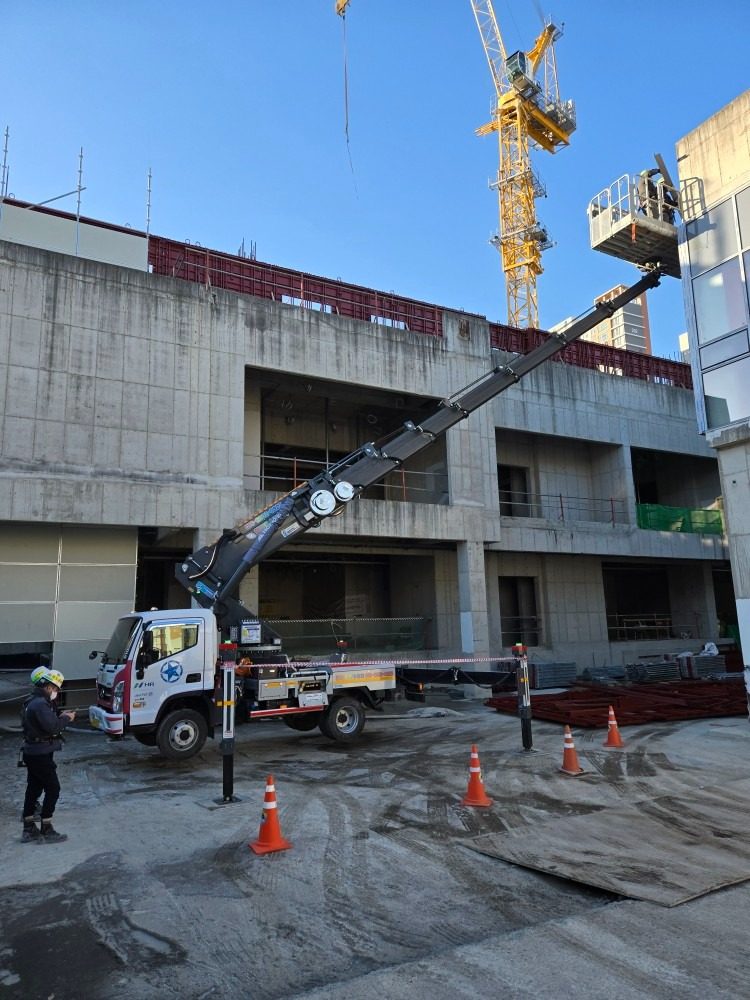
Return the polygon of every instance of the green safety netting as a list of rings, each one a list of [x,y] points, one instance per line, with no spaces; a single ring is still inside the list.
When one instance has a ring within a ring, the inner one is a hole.
[[[639,527],[644,529],[722,535],[724,531],[722,511],[714,509],[694,509],[683,507],[671,507],[655,504],[637,504],[637,523]]]

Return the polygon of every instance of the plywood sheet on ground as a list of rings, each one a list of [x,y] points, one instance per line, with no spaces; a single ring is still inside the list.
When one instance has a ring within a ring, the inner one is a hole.
[[[716,788],[695,790],[684,796],[662,796],[573,818],[560,817],[510,834],[486,834],[465,844],[480,853],[552,875],[595,886],[620,895],[673,906],[723,887],[750,879],[750,839],[747,835],[747,818],[750,813],[750,778]]]

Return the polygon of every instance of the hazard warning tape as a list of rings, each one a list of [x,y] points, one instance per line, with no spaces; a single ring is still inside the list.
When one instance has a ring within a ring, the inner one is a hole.
[[[385,659],[369,661],[349,661],[339,662],[317,661],[313,665],[328,665],[334,667],[376,666],[391,663],[396,666],[407,665],[434,665],[449,664],[447,665],[474,663],[494,663],[504,659],[516,659],[512,657],[460,657],[440,659],[405,659],[401,660],[391,659]]]

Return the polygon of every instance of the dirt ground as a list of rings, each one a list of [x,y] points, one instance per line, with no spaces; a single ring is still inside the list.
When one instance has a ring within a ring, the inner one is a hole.
[[[239,727],[235,768],[236,803],[221,806],[221,759],[213,741],[192,761],[174,765],[130,739],[114,743],[80,725],[57,758],[63,790],[55,825],[70,837],[63,845],[21,845],[20,812],[26,771],[15,767],[19,739],[5,728],[0,738],[3,853],[0,859],[0,998],[75,1000],[170,998],[333,998],[553,996],[565,982],[586,997],[612,996],[598,966],[609,949],[617,958],[618,997],[747,997],[747,924],[736,916],[750,911],[747,883],[668,910],[482,856],[466,846],[479,835],[524,829],[538,821],[584,815],[613,801],[688,790],[711,781],[735,781],[746,776],[750,744],[747,720],[731,719],[627,728],[625,752],[602,750],[603,731],[576,732],[576,745],[589,774],[575,780],[561,774],[562,729],[554,724],[534,723],[534,753],[522,753],[519,721],[448,693],[434,695],[427,710],[401,702],[387,718],[371,715],[357,746],[341,747],[317,733],[298,734],[278,723]],[[247,848],[258,835],[267,774],[275,776],[281,828],[293,849],[259,858]],[[495,801],[487,811],[463,806],[471,743],[478,744],[485,788]],[[712,947],[700,961],[689,943],[693,925],[730,957],[720,962]],[[669,944],[678,940],[688,959],[675,954],[670,969]],[[596,959],[589,946],[604,934]],[[563,947],[571,926],[583,928]],[[695,968],[685,979],[691,951]],[[641,952],[628,940],[642,938]]]

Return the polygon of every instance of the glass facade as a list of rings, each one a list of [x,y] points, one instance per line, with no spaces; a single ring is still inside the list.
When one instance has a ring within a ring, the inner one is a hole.
[[[714,369],[703,374],[703,382],[708,424],[709,428],[721,427],[750,415],[750,355],[741,359]]]
[[[745,298],[742,279],[740,272],[739,258],[735,257],[704,274],[693,279],[693,291],[699,344],[706,343],[747,325]]]
[[[712,430],[750,417],[750,300],[747,287],[747,275],[750,264],[750,186],[709,210],[699,219],[684,226],[689,262],[689,289],[693,303],[692,331],[699,350],[697,354],[706,430]]]

